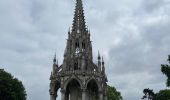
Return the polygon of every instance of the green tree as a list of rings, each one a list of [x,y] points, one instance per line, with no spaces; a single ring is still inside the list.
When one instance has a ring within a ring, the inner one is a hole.
[[[160,90],[159,93],[158,92],[155,96],[155,99],[153,100],[170,100],[170,90],[166,89],[167,90]]]
[[[153,92],[153,98],[150,100],[170,100],[170,90],[168,89],[164,89],[166,90],[160,90],[159,93],[154,94],[154,93],[152,90],[151,92]],[[162,73],[166,75],[167,77],[167,82],[166,83],[167,87],[170,87],[170,65],[167,64],[163,64],[162,63],[161,68]],[[149,98],[149,99],[147,100],[151,99],[149,97],[150,93],[150,91],[147,91],[150,89],[144,89],[144,91],[143,91],[145,95],[144,95],[142,99]],[[169,54],[168,59],[169,64],[170,64],[170,56]]]
[[[20,81],[16,78],[14,78],[11,74],[7,72],[2,69],[0,69],[0,100],[26,100],[26,92],[24,87],[21,81]]]
[[[167,80],[166,84],[169,88],[170,84],[170,65],[166,64],[162,64],[161,67],[162,65],[161,69],[162,73],[166,75],[167,76]],[[168,61],[170,64],[170,54],[168,57]]]
[[[120,92],[116,90],[116,88],[111,86],[107,86],[107,94],[108,100],[123,100],[123,99]]]
[[[155,99],[155,94],[152,89],[147,88],[143,90],[144,96],[141,98],[144,99],[148,98],[148,100],[155,100],[154,97]]]

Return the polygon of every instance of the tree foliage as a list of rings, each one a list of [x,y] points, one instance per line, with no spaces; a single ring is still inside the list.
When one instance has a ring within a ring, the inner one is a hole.
[[[2,69],[0,69],[0,100],[26,100],[26,92],[24,87],[21,81],[20,81],[16,78],[14,78],[11,74],[7,72]]]
[[[143,91],[144,95],[142,98],[142,99],[155,100],[170,100],[170,90],[166,89],[167,90],[160,90],[158,94],[157,92],[156,94],[152,91],[154,90],[150,90],[148,87],[148,89],[144,89]]]
[[[148,100],[154,100],[155,96],[155,93],[153,92],[154,91],[148,88],[143,90],[144,96],[143,95],[142,99],[148,98]]]
[[[160,65],[162,66],[161,69],[162,73],[166,75],[167,76],[167,80],[166,84],[169,88],[170,86],[170,65],[165,64]],[[169,54],[168,59],[169,64],[170,64],[170,56]]]
[[[148,98],[148,100],[170,100],[170,90],[169,89],[161,90],[160,89],[159,93],[154,94],[153,90],[151,90],[148,88],[149,89],[145,89],[143,90],[144,96],[143,95],[142,99]],[[170,87],[170,65],[167,64],[163,64],[162,63],[161,68],[162,73],[166,75],[167,77],[167,82],[166,83],[167,87]],[[170,56],[169,54],[168,59],[169,64],[170,64]]]
[[[115,87],[109,86],[107,86],[107,94],[108,100],[123,100],[120,92],[117,91]]]
[[[155,100],[170,100],[170,90],[167,89],[165,90],[158,91],[160,92],[155,95]]]

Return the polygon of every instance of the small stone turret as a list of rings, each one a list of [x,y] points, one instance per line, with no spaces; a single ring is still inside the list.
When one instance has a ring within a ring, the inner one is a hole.
[[[53,64],[53,68],[52,75],[56,74],[57,73],[58,61],[57,59],[56,61],[56,54],[54,55]],[[57,64],[56,62],[57,60]]]
[[[104,58],[102,56],[102,73],[105,74],[105,67],[104,62]]]
[[[99,51],[98,52],[98,71],[101,72],[101,59]]]
[[[105,73],[105,69],[103,57],[101,61],[101,57],[99,51],[98,54],[98,62],[96,65],[93,61],[92,46],[92,42],[90,39],[90,31],[87,27],[85,21],[82,0],[76,0],[75,12],[73,20],[72,28],[68,30],[68,37],[64,53],[64,57],[62,65],[58,65],[58,61],[56,58],[56,53],[53,60],[53,69],[50,78],[50,91],[49,89],[50,95],[50,100],[56,100],[58,90],[61,89],[61,100],[107,100],[106,90],[107,86],[107,82]]]

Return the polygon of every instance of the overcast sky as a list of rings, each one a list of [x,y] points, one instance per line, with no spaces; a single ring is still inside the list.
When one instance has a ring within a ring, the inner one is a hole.
[[[96,62],[97,51],[100,50],[101,54],[104,56],[106,65],[106,71],[108,78],[108,84],[116,87],[122,94],[124,100],[139,100],[143,96],[142,92],[144,88],[150,88],[157,92],[161,89],[165,89],[166,76],[163,75],[160,70],[160,64],[164,64],[167,63],[167,58],[170,53],[170,0],[83,0],[86,20],[88,26],[91,32],[91,39],[93,42],[93,48],[94,62]],[[55,51],[61,65],[62,64],[63,56],[66,43],[68,29],[71,27],[72,23],[75,6],[75,0],[0,0],[0,68],[3,68],[22,81],[26,88],[28,96],[28,100],[49,100],[49,78],[52,67],[52,61]]]

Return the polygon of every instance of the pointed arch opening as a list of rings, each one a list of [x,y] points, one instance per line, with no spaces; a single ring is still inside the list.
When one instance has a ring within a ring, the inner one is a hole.
[[[76,39],[75,46],[76,49],[79,48],[79,41],[80,40]]]
[[[84,51],[86,47],[85,43],[85,40],[83,40],[82,43],[82,48]]]
[[[75,44],[75,54],[78,55],[80,51],[80,48],[79,41],[80,40],[76,39]]]
[[[99,100],[99,95],[98,97],[99,93],[98,95],[99,88],[95,80],[93,79],[91,80],[87,83],[87,95],[86,93],[87,97],[87,100]]]
[[[78,80],[74,79],[73,79],[69,81],[66,87],[65,98],[65,100],[81,100],[81,94],[82,96],[81,91],[81,86]]]

